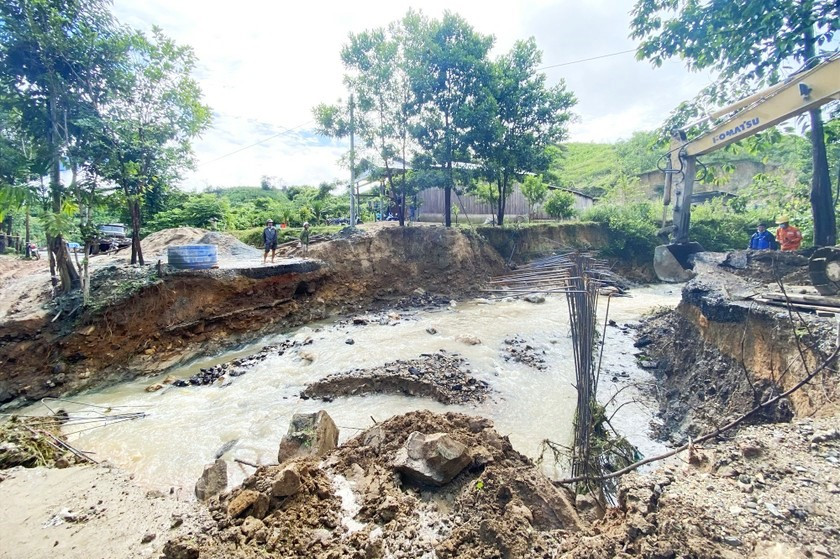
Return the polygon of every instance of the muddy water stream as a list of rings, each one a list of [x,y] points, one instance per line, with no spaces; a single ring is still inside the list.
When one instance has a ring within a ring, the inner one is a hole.
[[[80,432],[70,438],[74,445],[133,473],[142,484],[165,490],[180,486],[183,496],[192,495],[192,488],[203,467],[226,442],[238,441],[225,455],[234,484],[253,470],[233,462],[233,457],[260,463],[275,462],[278,444],[294,413],[326,409],[339,427],[344,441],[376,421],[411,410],[458,411],[490,417],[500,433],[509,435],[516,450],[535,458],[545,437],[564,444],[569,442],[575,402],[573,359],[565,298],[553,295],[540,305],[519,300],[467,301],[436,311],[403,312],[395,325],[356,325],[325,321],[265,339],[246,348],[205,360],[172,372],[183,379],[205,367],[259,351],[265,345],[288,337],[299,340],[313,338],[311,344],[266,358],[243,376],[235,377],[226,386],[170,387],[155,393],[144,392],[145,387],[159,379],[143,379],[75,398],[86,403],[113,407],[116,412],[147,411],[148,417]],[[330,402],[300,399],[298,395],[307,384],[327,375],[352,368],[372,368],[397,359],[411,359],[443,349],[467,358],[473,376],[490,384],[492,397],[479,405],[447,406],[428,399],[396,395],[375,395],[337,398]],[[618,327],[609,327],[599,394],[603,402],[625,383],[652,379],[637,366],[631,334]],[[609,316],[621,326],[657,306],[675,306],[680,296],[678,287],[655,286],[635,289],[630,297],[612,298]],[[646,435],[653,409],[637,402],[639,391],[632,389],[622,391],[619,403],[625,402],[612,423],[647,454],[659,449]],[[543,355],[549,368],[542,370],[503,359],[504,340],[517,334]],[[455,339],[464,333],[481,339],[480,345],[468,345]],[[297,355],[300,349],[315,355],[311,364]],[[599,310],[603,317],[607,298],[601,298]],[[72,413],[80,408],[63,404]],[[426,328],[434,328],[438,332],[431,336]]]

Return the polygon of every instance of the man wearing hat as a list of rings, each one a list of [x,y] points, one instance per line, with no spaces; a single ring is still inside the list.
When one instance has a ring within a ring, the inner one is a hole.
[[[802,241],[802,235],[799,229],[793,226],[789,225],[789,218],[786,216],[779,216],[776,221],[779,226],[776,233],[776,239],[778,242],[782,251],[794,251],[799,249]]]
[[[271,262],[274,263],[275,253],[277,246],[277,232],[272,219],[267,219],[266,226],[264,229],[263,234],[264,245],[265,249],[263,263],[265,264],[270,249],[271,252]]]
[[[748,249],[757,250],[775,249],[775,240],[772,234],[766,228],[766,224],[762,222],[757,225],[757,231],[751,236]]]

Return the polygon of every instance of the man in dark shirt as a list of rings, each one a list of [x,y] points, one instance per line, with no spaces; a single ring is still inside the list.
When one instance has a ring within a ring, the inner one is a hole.
[[[754,250],[765,250],[767,249],[772,250],[776,248],[776,241],[775,236],[766,229],[766,223],[759,223],[757,230],[751,237],[748,248]]]
[[[273,264],[277,245],[277,232],[273,220],[269,219],[266,223],[263,233],[263,238],[265,250],[263,262],[265,265],[269,250],[271,251],[271,261]]]

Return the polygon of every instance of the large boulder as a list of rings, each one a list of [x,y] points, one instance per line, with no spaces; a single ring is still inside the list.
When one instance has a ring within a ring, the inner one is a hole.
[[[202,474],[195,486],[195,494],[198,499],[202,501],[206,500],[222,492],[226,489],[228,479],[227,476],[227,466],[224,460],[217,459],[214,463],[206,465]]]
[[[455,440],[445,433],[436,433],[428,435],[415,431],[410,434],[403,448],[399,449],[392,466],[402,473],[410,480],[427,485],[438,486],[445,485],[460,473],[472,460],[466,446]]]
[[[287,433],[283,438],[280,444],[278,454],[278,463],[282,464],[291,458],[308,455],[322,456],[337,446],[339,434],[338,429],[333,420],[325,411],[321,410],[317,413],[297,414],[293,416]]]

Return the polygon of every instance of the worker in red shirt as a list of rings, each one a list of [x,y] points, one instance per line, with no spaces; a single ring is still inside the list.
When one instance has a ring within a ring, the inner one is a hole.
[[[799,249],[802,239],[802,235],[799,229],[794,226],[789,225],[789,218],[786,216],[779,216],[776,221],[779,226],[776,233],[776,239],[782,251],[794,251]]]

